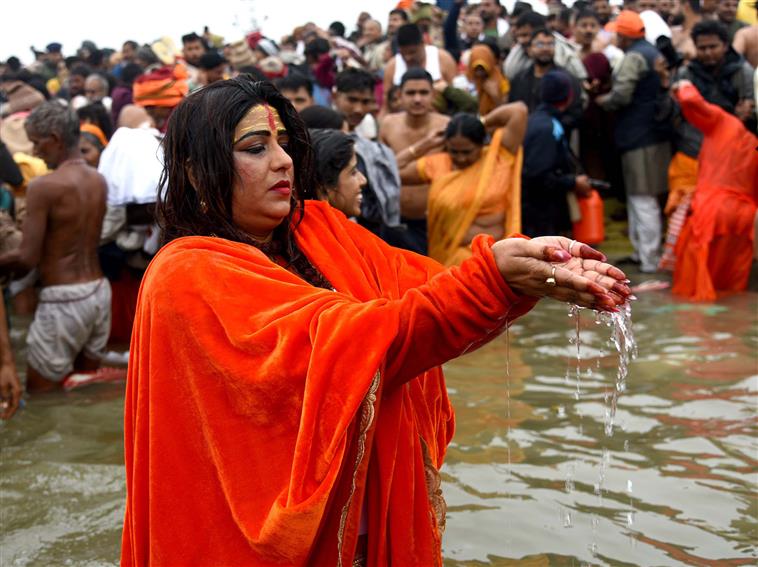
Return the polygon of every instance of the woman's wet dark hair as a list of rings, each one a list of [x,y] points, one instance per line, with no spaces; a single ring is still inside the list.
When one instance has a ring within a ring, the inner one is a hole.
[[[327,190],[336,189],[339,183],[339,175],[348,165],[354,154],[354,140],[346,134],[338,130],[320,129],[311,129],[310,133],[315,159],[315,180],[322,197],[324,197]]]
[[[214,83],[192,94],[179,104],[171,115],[163,142],[164,154],[164,169],[161,177],[157,209],[158,220],[162,230],[164,243],[186,235],[213,236],[263,247],[234,223],[232,215],[232,194],[235,177],[232,144],[235,128],[252,106],[265,103],[276,109],[288,133],[289,140],[287,150],[294,163],[294,201],[289,216],[275,230],[273,236],[274,252],[291,261],[298,255],[292,235],[292,224],[300,221],[304,200],[316,198],[313,182],[313,158],[306,127],[292,105],[269,81],[255,82],[250,75],[241,75],[233,79]]]
[[[483,124],[475,115],[466,113],[457,113],[450,120],[445,130],[444,137],[446,140],[458,135],[465,137],[477,145],[484,145],[486,137],[486,131]]]

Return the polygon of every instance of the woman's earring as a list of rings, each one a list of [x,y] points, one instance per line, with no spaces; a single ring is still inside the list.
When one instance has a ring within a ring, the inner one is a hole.
[[[203,214],[206,214],[208,211],[208,206],[206,202],[202,199],[200,201],[200,209]]]

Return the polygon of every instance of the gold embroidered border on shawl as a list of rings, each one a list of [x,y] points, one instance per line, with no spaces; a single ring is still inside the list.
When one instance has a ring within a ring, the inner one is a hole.
[[[420,437],[423,453],[425,478],[426,482],[427,494],[431,508],[430,512],[436,520],[437,531],[437,535],[440,540],[445,530],[447,506],[441,488],[441,477],[437,468],[432,461],[428,449],[427,443]]]
[[[342,555],[343,537],[349,509],[356,487],[356,478],[358,469],[365,455],[365,442],[368,430],[373,422],[375,414],[374,404],[376,400],[376,395],[380,382],[380,372],[377,371],[371,383],[367,393],[362,403],[357,452],[353,472],[351,489],[346,502],[342,510],[337,538],[338,550],[338,559],[337,566],[342,567]]]

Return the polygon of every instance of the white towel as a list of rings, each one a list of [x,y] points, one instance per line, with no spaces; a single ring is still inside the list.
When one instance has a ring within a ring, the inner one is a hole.
[[[160,133],[154,129],[121,127],[115,132],[101,156],[98,171],[106,178],[108,186],[108,197],[107,204],[111,207],[133,204],[144,204],[156,202],[160,177],[163,166],[163,151],[159,139]]]

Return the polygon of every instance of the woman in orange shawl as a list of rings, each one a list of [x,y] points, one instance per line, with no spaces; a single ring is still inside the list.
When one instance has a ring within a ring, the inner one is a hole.
[[[400,171],[403,183],[431,183],[428,206],[428,236],[429,256],[446,266],[458,265],[471,255],[470,243],[477,234],[486,233],[497,239],[521,231],[521,169],[523,158],[521,148],[526,128],[527,110],[521,102],[501,106],[480,120],[471,115],[459,114],[452,118],[444,133],[446,151],[421,158]],[[485,146],[486,127],[494,130],[489,145]]]
[[[485,44],[477,44],[472,47],[469,53],[469,61],[466,72],[467,79],[475,86],[479,102],[479,116],[485,116],[498,106],[506,102],[510,87],[509,83],[502,73],[495,55],[490,47]]]
[[[131,346],[125,409],[127,498],[121,565],[281,566],[328,565],[441,565],[440,540],[446,516],[437,474],[455,424],[439,364],[491,339],[544,295],[611,310],[628,293],[622,272],[602,262],[600,253],[559,238],[494,240],[482,237],[474,241],[472,259],[449,271],[427,258],[392,248],[327,204],[303,198],[314,198],[312,158],[305,127],[290,103],[268,83],[242,77],[210,85],[192,94],[173,112],[165,139],[165,168],[158,209],[167,243],[149,266],[142,284]]]
[[[707,102],[689,81],[682,81],[676,85],[676,96],[686,120],[703,133],[704,137],[699,156],[697,183],[689,214],[676,244],[676,264],[674,269],[673,292],[695,301],[714,301],[718,291],[741,291],[746,289],[754,254],[754,226],[758,204],[758,138],[747,130],[740,120],[717,106]]]

